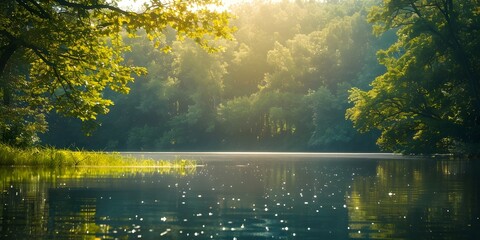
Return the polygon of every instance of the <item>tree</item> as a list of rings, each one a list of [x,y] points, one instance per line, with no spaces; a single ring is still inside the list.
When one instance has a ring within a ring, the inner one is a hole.
[[[347,111],[346,115],[360,131],[367,131],[378,128],[382,133],[377,142],[384,150],[411,153],[433,153],[437,152],[478,153],[480,146],[480,64],[480,42],[479,38],[480,24],[479,2],[475,0],[460,1],[446,0],[427,1],[422,0],[412,1],[383,1],[382,5],[372,9],[369,15],[369,21],[376,23],[375,32],[379,34],[393,29],[397,31],[398,41],[385,50],[378,52],[379,61],[387,68],[387,72],[373,81],[371,90],[365,91],[354,87],[350,93],[350,100],[355,105]]]
[[[215,137],[216,123],[215,118],[217,108],[222,101],[223,85],[223,79],[226,72],[226,64],[220,54],[208,54],[197,46],[190,44],[181,44],[177,42],[173,46],[175,53],[171,62],[170,73],[167,79],[163,79],[164,83],[162,91],[170,106],[170,119],[167,124],[169,130],[165,133],[157,147],[170,148],[179,148],[190,149],[207,146],[215,143]]]
[[[124,35],[135,37],[140,29],[144,30],[154,45],[166,51],[170,50],[169,42],[164,33],[170,29],[175,30],[178,41],[189,37],[207,50],[215,50],[211,41],[220,38],[230,38],[233,28],[228,27],[229,13],[215,11],[211,4],[221,4],[216,0],[178,1],[163,1],[153,0],[145,4],[141,12],[126,11],[116,6],[117,1],[95,0],[58,0],[46,1],[24,0],[8,0],[0,2],[0,95],[2,100],[0,104],[0,141],[18,145],[30,143],[37,133],[46,131],[45,114],[54,109],[62,115],[77,117],[85,122],[95,120],[99,114],[106,114],[113,102],[103,96],[104,90],[110,89],[116,92],[129,93],[128,84],[133,81],[132,74],[145,74],[145,68],[133,66],[124,60],[124,53],[131,49],[123,41]]]
[[[66,125],[67,121],[49,117],[49,134],[41,136],[43,142],[63,147],[75,146],[90,149],[129,150],[226,150],[252,150],[373,151],[377,132],[370,135],[362,135],[354,130],[351,122],[345,119],[345,111],[349,106],[347,98],[349,88],[367,86],[373,78],[384,73],[384,67],[377,63],[375,52],[382,46],[389,45],[390,39],[376,38],[371,33],[371,24],[367,23],[365,10],[372,2],[348,0],[337,3],[327,3],[323,1],[265,2],[237,5],[230,10],[239,17],[233,22],[237,28],[234,41],[220,41],[224,51],[209,55],[191,41],[170,44],[174,54],[166,54],[158,49],[153,49],[144,32],[137,38],[124,40],[133,50],[122,56],[130,63],[147,67],[149,75],[137,77],[128,95],[115,94],[108,90],[104,97],[113,99],[115,103],[108,115],[98,117],[102,123],[93,136],[87,138],[72,135],[68,144],[64,146],[65,129],[79,129],[79,120]],[[165,38],[174,40],[173,31],[169,31]],[[271,23],[264,19],[275,19]]]

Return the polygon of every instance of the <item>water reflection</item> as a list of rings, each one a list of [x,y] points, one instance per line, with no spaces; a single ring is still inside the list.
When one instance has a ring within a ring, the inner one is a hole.
[[[354,180],[351,195],[347,200],[349,208],[349,237],[357,239],[480,239],[478,227],[480,226],[478,201],[479,197],[478,182],[478,163],[465,161],[380,161],[377,166],[375,176],[356,176]]]
[[[114,239],[132,238],[137,239],[354,239],[480,239],[479,200],[478,178],[479,163],[466,161],[410,160],[380,160],[342,159],[318,161],[314,159],[270,161],[245,160],[239,161],[206,161],[205,166],[188,173],[168,173],[145,169],[86,169],[74,171],[52,171],[23,168],[0,168],[0,186],[3,191],[0,196],[0,238],[13,239],[93,239],[97,238]]]

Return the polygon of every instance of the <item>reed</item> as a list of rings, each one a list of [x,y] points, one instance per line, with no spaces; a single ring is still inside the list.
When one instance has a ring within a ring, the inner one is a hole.
[[[59,167],[154,167],[177,168],[194,168],[197,163],[193,160],[180,159],[172,161],[145,159],[140,159],[124,156],[119,153],[102,152],[78,150],[75,151],[63,149],[58,149],[51,147],[38,147],[21,149],[10,146],[4,144],[0,144],[0,166],[32,166],[56,168]]]

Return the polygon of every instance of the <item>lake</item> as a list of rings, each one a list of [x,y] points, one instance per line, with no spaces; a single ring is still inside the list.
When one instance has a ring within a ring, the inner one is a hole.
[[[480,239],[480,161],[437,159],[408,158],[390,154],[334,154],[224,153],[123,153],[159,159],[189,158],[198,160],[197,168],[184,171],[144,168],[131,169],[115,168],[110,169],[90,168],[52,170],[25,168],[0,168],[0,182],[2,190],[0,197],[0,239],[229,239],[233,240],[258,239]]]

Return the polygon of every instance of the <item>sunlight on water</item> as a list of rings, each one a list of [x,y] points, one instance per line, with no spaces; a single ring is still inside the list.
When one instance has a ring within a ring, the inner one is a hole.
[[[56,172],[37,172],[26,169],[1,169],[0,181],[3,191],[0,198],[2,204],[0,238],[14,239],[23,238],[50,239],[92,238],[177,239],[421,239],[478,239],[480,233],[478,177],[475,173],[479,170],[478,163],[464,161],[345,159],[338,161],[332,159],[319,161],[311,158],[271,160],[243,159],[241,165],[225,154],[226,161],[205,161],[204,166],[189,174],[161,174],[157,172],[126,172],[122,173],[104,172],[100,174],[68,174]]]

